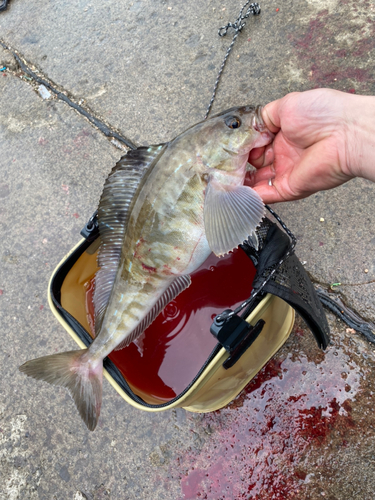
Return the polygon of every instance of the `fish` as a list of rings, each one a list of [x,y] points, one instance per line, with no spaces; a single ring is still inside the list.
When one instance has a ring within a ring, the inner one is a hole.
[[[261,197],[250,187],[244,185],[248,156],[251,149],[269,144],[275,136],[267,130],[261,116],[261,106],[242,106],[226,110],[189,128],[169,142],[152,146],[144,146],[129,151],[118,161],[105,182],[98,208],[100,243],[93,301],[95,312],[95,338],[88,348],[46,356],[25,362],[18,370],[29,376],[68,389],[87,428],[92,431],[97,426],[102,402],[103,359],[114,350],[124,348],[137,338],[152,322],[168,303],[190,286],[190,276],[213,252],[218,256],[225,255],[247,240],[257,247],[256,229],[266,212]]]

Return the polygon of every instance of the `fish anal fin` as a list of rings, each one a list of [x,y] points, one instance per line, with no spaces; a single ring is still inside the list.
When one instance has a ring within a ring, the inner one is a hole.
[[[191,285],[191,279],[189,275],[183,275],[175,279],[163,293],[153,307],[130,334],[117,346],[115,350],[120,350],[126,347],[138,337],[156,318],[164,308],[168,304],[187,288]]]

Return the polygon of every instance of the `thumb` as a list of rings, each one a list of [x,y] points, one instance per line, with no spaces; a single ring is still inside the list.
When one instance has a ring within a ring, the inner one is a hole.
[[[281,126],[280,113],[280,109],[282,102],[282,98],[277,100],[269,103],[263,107],[262,112],[262,117],[264,122],[266,126],[271,132],[276,134],[280,130]]]

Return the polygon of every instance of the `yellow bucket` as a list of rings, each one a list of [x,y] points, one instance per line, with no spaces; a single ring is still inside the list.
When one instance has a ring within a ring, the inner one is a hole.
[[[231,354],[218,343],[184,388],[172,397],[163,400],[137,387],[126,379],[113,361],[106,360],[104,364],[104,374],[106,378],[125,401],[137,408],[147,411],[162,411],[170,408],[181,407],[193,412],[209,412],[224,407],[233,400],[286,341],[293,327],[295,314],[293,308],[277,296],[267,293],[245,319],[253,327],[261,320],[265,321],[263,327],[255,339],[230,368],[223,367]],[[97,270],[96,259],[96,242],[89,243],[87,240],[83,240],[65,256],[56,268],[51,278],[49,286],[49,306],[58,320],[81,348],[87,347],[92,340],[89,333],[91,329],[87,307],[87,289],[91,279]],[[215,341],[208,330],[206,335]]]

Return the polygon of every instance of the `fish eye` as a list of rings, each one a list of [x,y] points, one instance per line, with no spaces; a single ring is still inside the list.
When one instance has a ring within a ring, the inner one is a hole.
[[[240,127],[241,125],[241,121],[238,117],[234,116],[230,116],[225,119],[225,123],[228,127],[232,129],[236,129]]]

